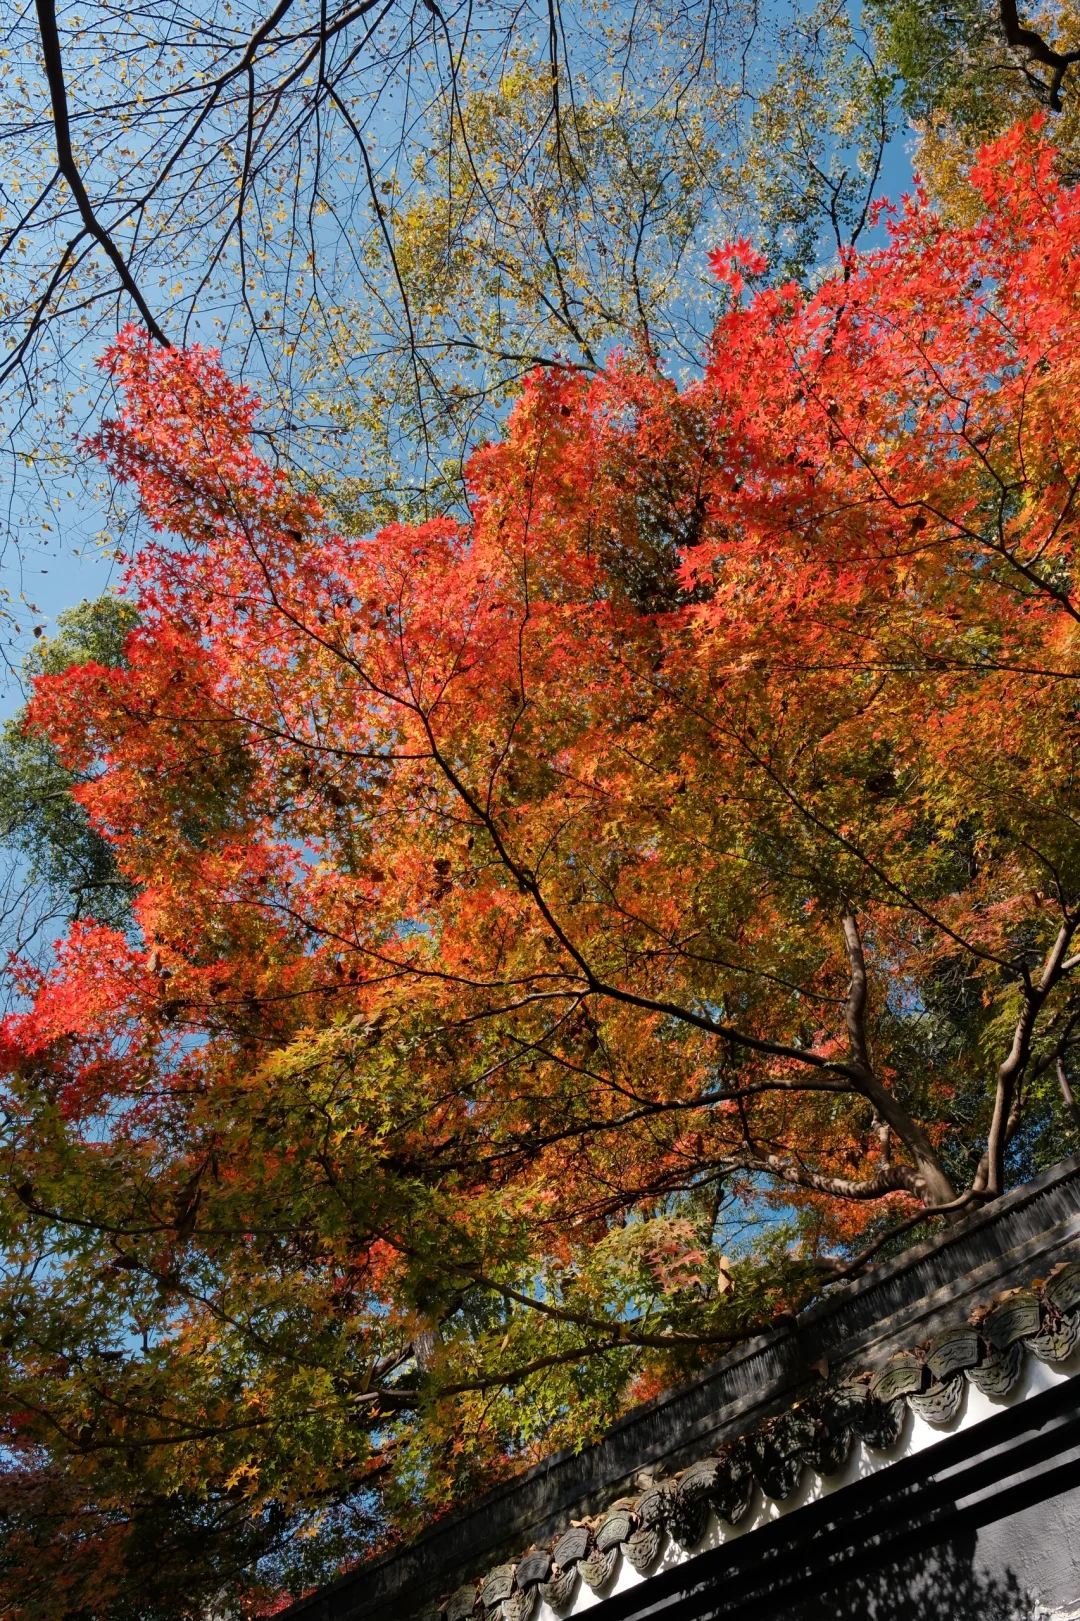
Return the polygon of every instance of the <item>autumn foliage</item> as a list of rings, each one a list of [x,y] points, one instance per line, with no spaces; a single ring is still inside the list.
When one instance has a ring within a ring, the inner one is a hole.
[[[2,1029],[5,1111],[3,1408],[6,1582],[19,1616],[194,1612],[211,1591],[256,1607],[552,1446],[581,1439],[629,1402],[763,1326],[916,1225],[955,1218],[1064,1149],[1080,1023],[1077,496],[1080,479],[1080,192],[1061,186],[1038,129],[1020,128],[981,155],[982,220],[946,229],[918,197],[888,221],[888,246],[845,264],[816,291],[742,285],[765,268],[745,243],[715,258],[730,295],[699,381],[681,392],[646,360],[625,357],[594,378],[563,369],[530,378],[501,440],[469,463],[469,518],[354,536],[258,456],[257,405],[204,350],[162,351],[127,329],[104,360],[125,401],[94,446],[161,534],[129,570],[140,621],[117,668],[90,663],[38,681],[32,720],[90,782],[78,792],[138,894],[135,936],[81,923]]]

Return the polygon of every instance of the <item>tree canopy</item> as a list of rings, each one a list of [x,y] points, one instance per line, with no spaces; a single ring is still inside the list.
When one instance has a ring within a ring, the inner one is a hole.
[[[87,481],[71,444],[109,405],[109,387],[90,362],[132,316],[166,342],[219,341],[234,376],[257,383],[267,408],[258,429],[275,452],[361,525],[460,508],[462,461],[476,439],[494,431],[521,380],[537,362],[603,367],[609,348],[637,329],[668,357],[695,364],[716,315],[704,256],[717,235],[766,224],[803,267],[859,233],[895,116],[890,84],[846,10],[793,0],[761,9],[751,0],[675,0],[440,6],[433,1],[136,6],[103,0],[85,9],[42,1],[15,8],[1,35],[0,144],[7,178],[0,190],[0,393],[7,472],[15,489],[0,536],[13,551],[70,541],[81,524],[121,544],[127,515],[119,503],[77,500]]]
[[[104,361],[125,403],[93,445],[159,536],[130,565],[131,627],[120,651],[38,675],[28,723],[48,742],[134,900],[132,929],[77,918],[3,1025],[2,1554],[8,1606],[21,1617],[196,1614],[292,1592],[555,1445],[579,1443],[620,1410],[929,1226],[958,1216],[1060,1154],[1077,1127],[1071,1087],[1080,1037],[1076,534],[1080,202],[1036,128],[1017,127],[979,159],[980,218],[946,225],[920,197],[889,219],[886,247],[844,260],[811,296],[794,283],[746,291],[766,266],[745,240],[712,256],[724,304],[700,379],[680,389],[645,345],[593,372],[564,366],[532,373],[502,434],[470,458],[468,514],[359,535],[260,453],[258,401],[205,349],[160,346],[128,327]]]

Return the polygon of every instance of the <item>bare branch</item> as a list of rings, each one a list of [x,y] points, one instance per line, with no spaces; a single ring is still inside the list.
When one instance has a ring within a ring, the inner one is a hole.
[[[1076,1100],[1066,1073],[1063,1057],[1058,1056],[1055,1063],[1056,1074],[1063,1099],[1076,1128],[1080,1131],[1080,1105]]]
[[[122,284],[136,306],[149,333],[162,346],[168,348],[171,344],[142,294],[122,254],[110,234],[99,221],[89,198],[73,151],[62,55],[53,0],[35,0],[46,76],[50,93],[58,167],[74,197],[86,230],[100,245],[114,266]]]

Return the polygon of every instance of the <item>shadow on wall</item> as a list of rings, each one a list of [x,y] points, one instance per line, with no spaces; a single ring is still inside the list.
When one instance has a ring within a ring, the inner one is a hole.
[[[1044,1606],[1029,1595],[1014,1572],[1009,1569],[990,1575],[975,1566],[976,1536],[970,1536],[856,1576],[812,1601],[773,1612],[770,1621],[826,1621],[1042,1621],[1048,1614]]]

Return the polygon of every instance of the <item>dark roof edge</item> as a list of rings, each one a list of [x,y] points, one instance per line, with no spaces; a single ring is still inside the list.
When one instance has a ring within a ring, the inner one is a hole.
[[[544,1538],[573,1511],[610,1501],[637,1470],[701,1447],[701,1441],[746,1425],[749,1413],[764,1417],[785,1402],[821,1356],[840,1364],[872,1345],[887,1350],[897,1335],[918,1321],[933,1329],[935,1316],[989,1280],[1008,1287],[1033,1255],[1051,1254],[1075,1234],[1080,1206],[1080,1159],[1070,1157],[933,1238],[833,1289],[801,1313],[794,1326],[778,1328],[743,1344],[693,1377],[626,1413],[595,1443],[579,1452],[559,1451],[470,1503],[440,1518],[415,1538],[370,1561],[291,1607],[284,1615],[307,1621],[334,1621],[393,1613],[402,1614],[434,1587],[445,1590],[510,1547],[519,1553],[525,1541]]]

